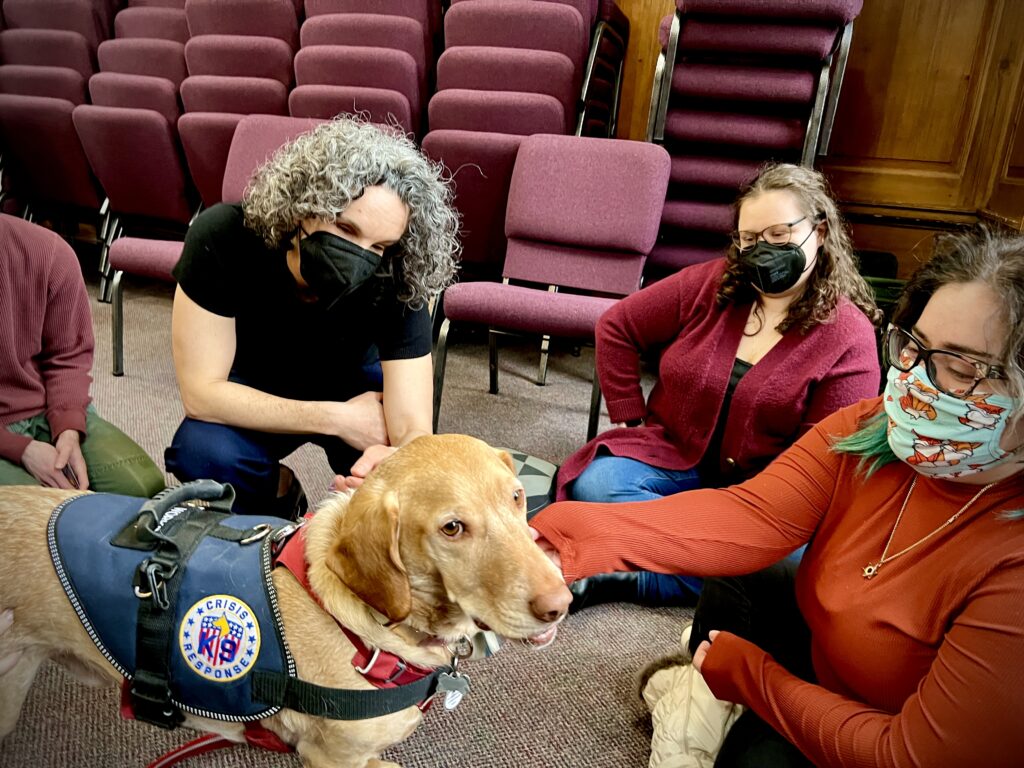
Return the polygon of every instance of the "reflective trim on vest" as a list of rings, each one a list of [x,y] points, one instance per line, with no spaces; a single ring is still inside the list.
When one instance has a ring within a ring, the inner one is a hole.
[[[207,535],[187,564],[176,606],[170,664],[172,700],[185,712],[208,718],[238,722],[258,720],[279,710],[251,700],[250,671],[260,669],[296,677],[295,664],[285,644],[276,593],[270,575],[270,536],[246,546]],[[107,494],[89,494],[70,499],[53,510],[48,529],[49,548],[57,574],[79,618],[98,649],[121,674],[130,679],[135,669],[137,611],[139,603],[133,588],[133,578],[139,563],[151,553],[112,545],[111,540],[137,517],[144,499]],[[278,529],[286,523],[277,517],[227,516],[220,525],[245,530],[264,522]]]

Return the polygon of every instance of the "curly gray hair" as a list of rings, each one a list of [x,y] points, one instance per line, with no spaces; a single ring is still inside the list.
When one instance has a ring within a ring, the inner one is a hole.
[[[399,298],[411,307],[419,307],[453,281],[460,247],[458,238],[459,218],[452,205],[453,193],[440,165],[429,161],[406,136],[349,117],[339,117],[295,138],[281,148],[255,172],[243,195],[244,224],[262,236],[270,248],[281,248],[294,233],[300,219],[316,218],[333,223],[352,201],[360,197],[366,187],[381,185],[393,191],[407,205],[410,215],[407,229],[399,242],[396,258],[383,260],[380,275],[396,275],[399,281]]]

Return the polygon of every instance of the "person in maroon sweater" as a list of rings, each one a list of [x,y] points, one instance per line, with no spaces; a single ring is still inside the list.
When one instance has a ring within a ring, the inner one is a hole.
[[[145,452],[123,432],[98,416],[90,404],[89,389],[94,346],[89,300],[75,252],[57,234],[17,218],[0,214],[0,485],[40,484],[52,487],[85,489],[148,497],[165,488],[163,474]]]
[[[686,268],[622,300],[604,314],[597,327],[597,371],[614,428],[595,438],[566,460],[558,472],[558,498],[600,502],[644,501],[699,487],[727,486],[753,476],[818,421],[842,407],[877,394],[880,380],[874,324],[882,319],[869,287],[858,273],[846,227],[820,173],[804,167],[778,163],[764,168],[739,196],[733,244],[725,258]],[[599,602],[625,600],[651,604],[692,604],[701,581],[646,573],[592,578],[576,585],[575,610]],[[646,401],[641,388],[640,359],[658,353],[658,379]]]

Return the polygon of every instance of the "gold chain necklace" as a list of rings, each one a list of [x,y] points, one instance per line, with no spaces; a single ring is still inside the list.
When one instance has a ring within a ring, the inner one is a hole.
[[[981,488],[968,502],[942,524],[922,538],[900,551],[890,556],[887,555],[888,551],[917,482],[919,475],[915,475],[899,512],[895,523],[879,560],[864,567],[862,573],[864,578],[870,580],[875,576],[883,565],[903,555],[917,547],[957,521],[980,497],[996,483],[990,483]]]

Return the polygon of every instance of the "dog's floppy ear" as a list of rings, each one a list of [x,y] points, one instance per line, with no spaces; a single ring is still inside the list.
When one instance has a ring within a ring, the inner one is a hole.
[[[396,495],[389,491],[381,493],[364,486],[353,497],[339,527],[339,535],[328,563],[330,568],[349,589],[370,606],[393,621],[403,621],[411,612],[411,590],[399,548],[399,503]]]
[[[513,459],[511,455],[508,451],[500,449],[495,449],[502,462],[515,474],[515,467]]]

